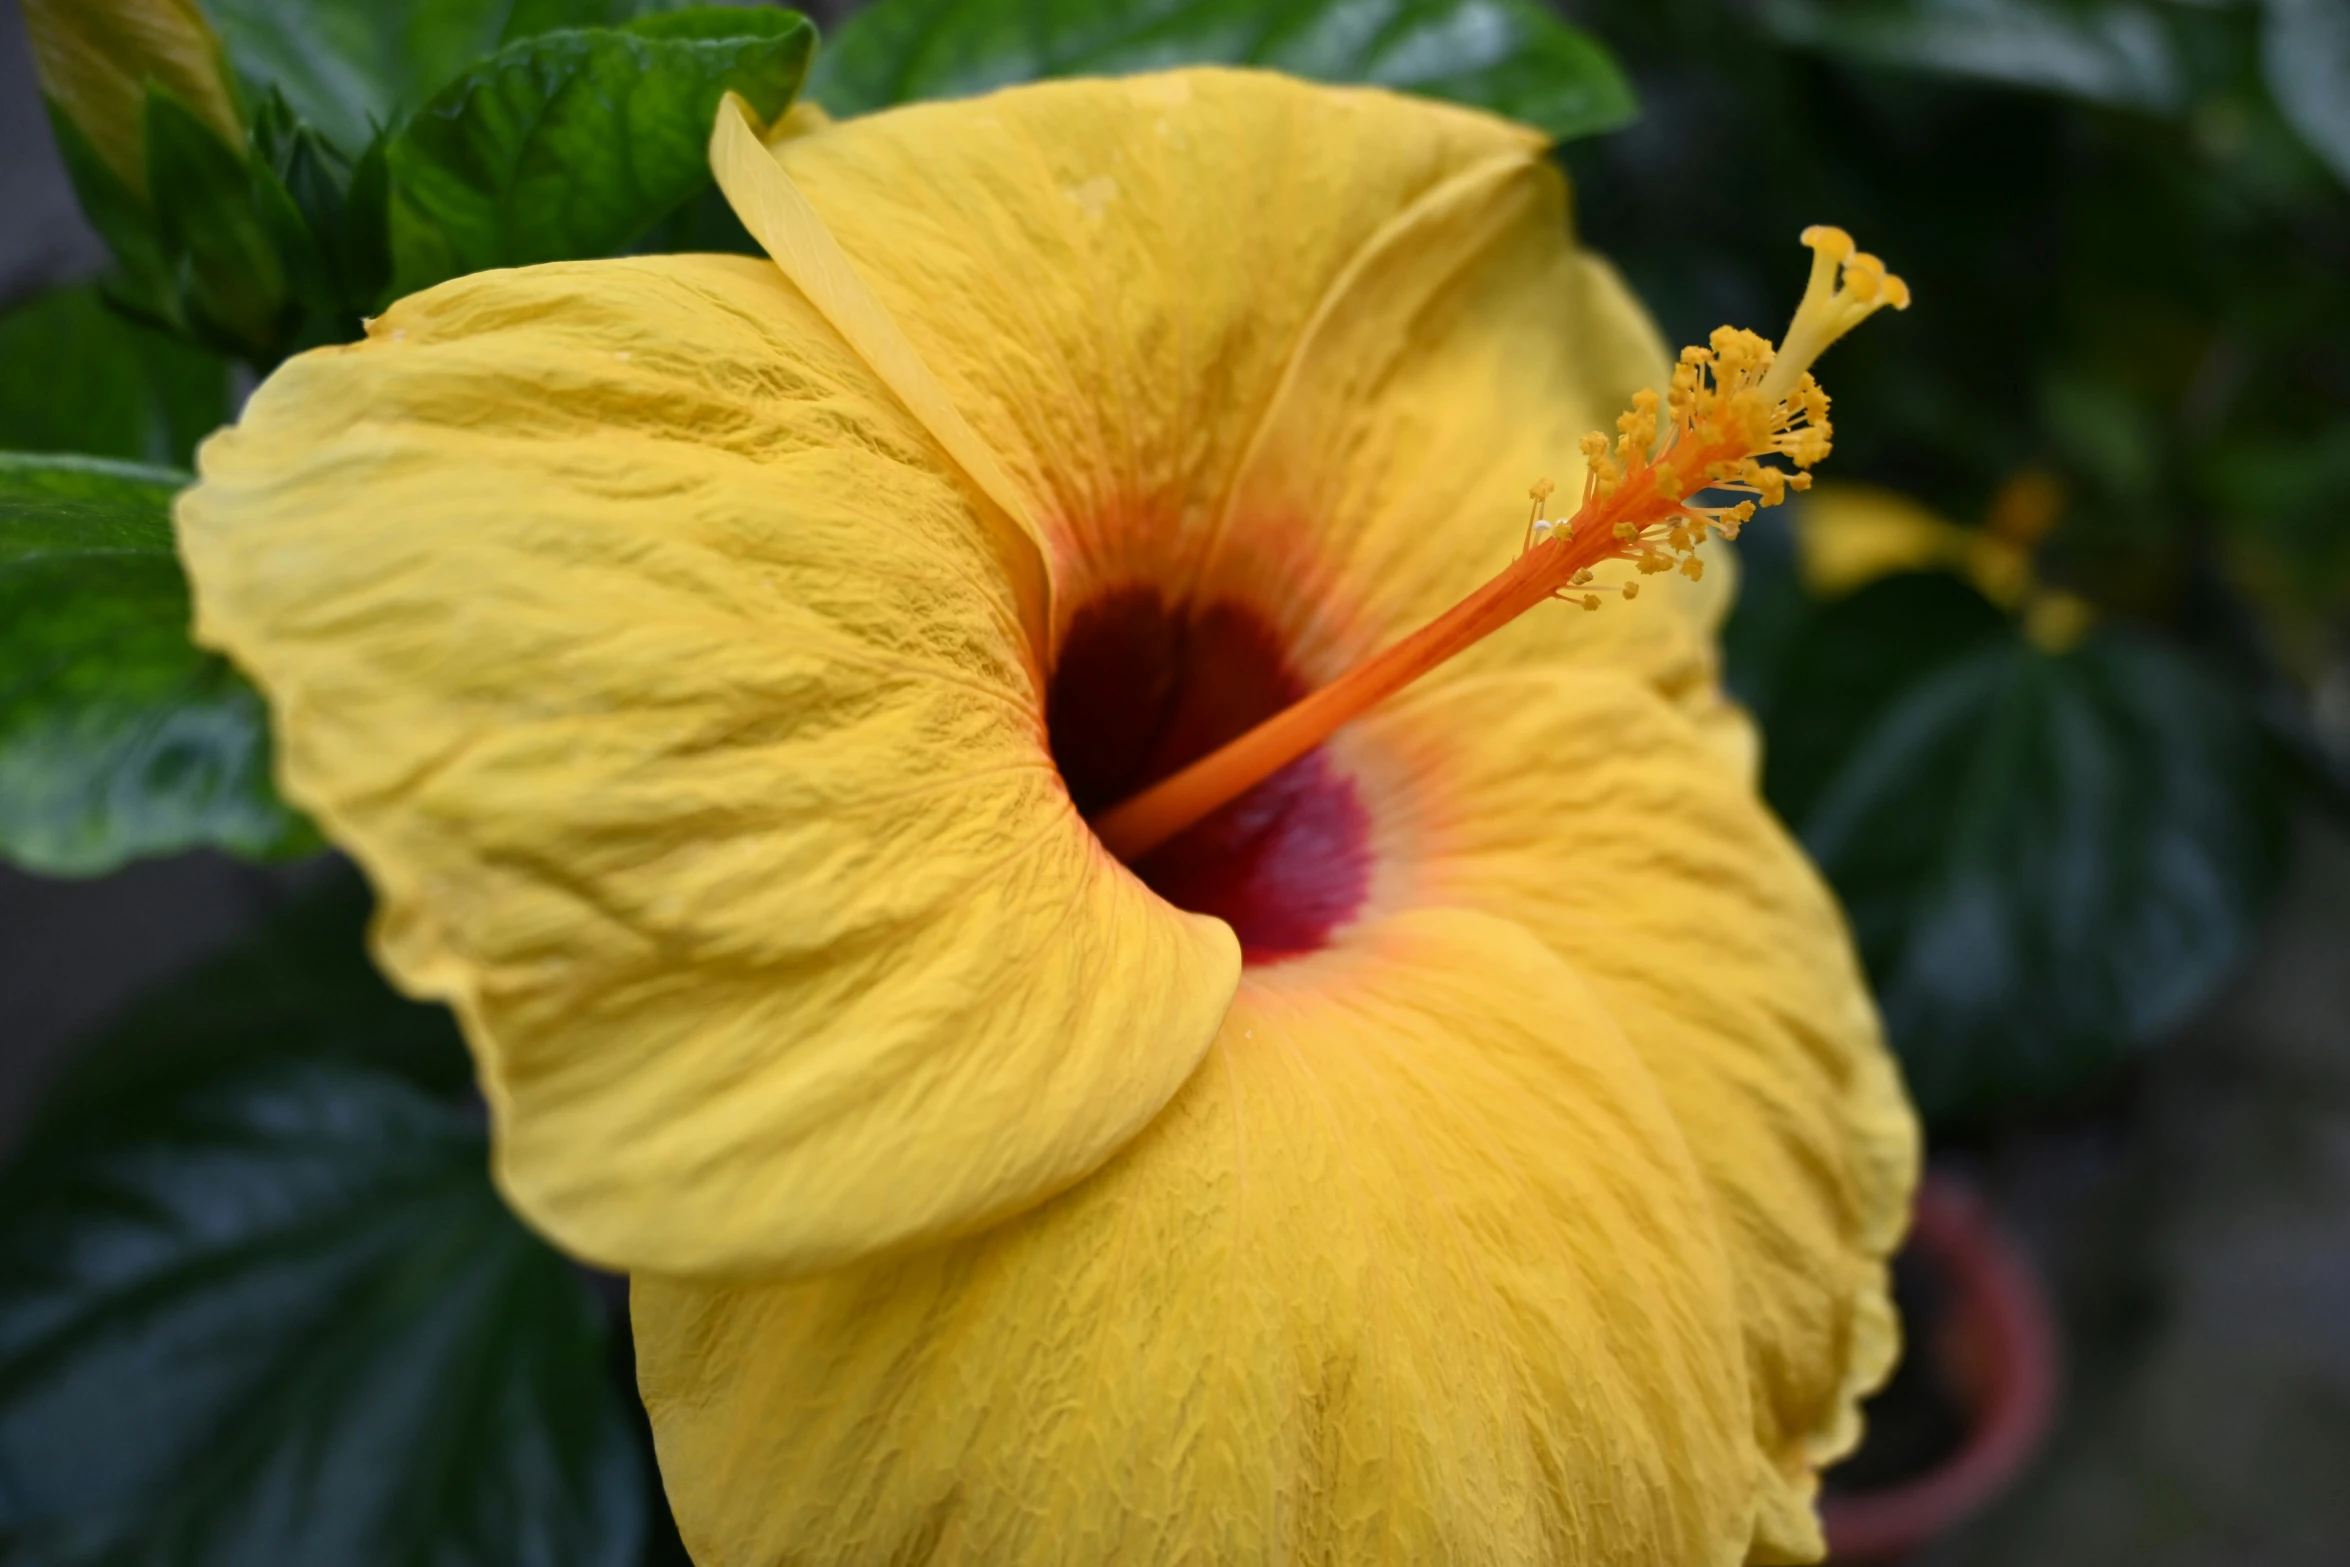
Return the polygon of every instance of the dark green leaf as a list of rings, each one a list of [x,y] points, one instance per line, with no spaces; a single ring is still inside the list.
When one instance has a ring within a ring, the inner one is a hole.
[[[2264,71],[2279,108],[2338,177],[2350,183],[2350,7],[2341,0],[2267,0],[2263,47]]]
[[[44,293],[0,317],[0,450],[78,453],[179,466],[189,462],[195,442],[227,418],[228,370],[224,360],[135,323],[105,305],[95,288],[85,285]]]
[[[314,316],[327,318],[339,338],[356,337],[358,319],[375,308],[390,279],[390,261],[384,209],[387,199],[382,138],[368,145],[354,162],[294,112],[274,90],[253,115],[250,172],[260,218],[288,272],[293,293]]]
[[[109,169],[77,125],[51,103],[48,118],[83,214],[105,241],[120,271],[111,284],[110,295],[154,324],[177,330],[178,268],[164,250],[146,204]]]
[[[1616,127],[1636,112],[1631,89],[1605,48],[1533,0],[1299,0],[1276,6],[1260,0],[1145,0],[1109,7],[1090,0],[879,0],[840,27],[818,60],[809,95],[835,113],[855,113],[913,99],[965,95],[1040,77],[1135,72],[1197,62],[1264,66],[1322,80],[1371,83],[1476,105],[1535,124],[1563,140]]]
[[[2061,1094],[2181,1021],[2233,966],[2274,884],[2283,803],[2271,756],[2242,704],[2181,655],[2137,636],[2105,632],[2062,654],[2033,646],[1955,582],[1909,577],[1879,583],[1824,611],[1805,635],[1770,709],[1768,789],[1844,900],[1913,1092],[1929,1116],[1949,1118]]]
[[[1858,739],[1874,728],[1908,691],[1954,658],[2012,637],[2008,619],[1971,587],[1955,578],[1934,573],[1891,577],[1824,608],[1812,601],[1798,628],[1782,629],[1774,689],[1762,713],[1768,735],[1767,794],[1788,821],[1801,825],[1840,772]]]
[[[240,73],[263,91],[280,91],[298,116],[353,156],[387,126],[485,55],[517,40],[559,28],[616,25],[648,12],[672,9],[673,0],[335,0],[201,0]]]
[[[517,1224],[492,1191],[479,1115],[392,1069],[281,1036],[278,1047],[204,1073],[117,1074],[108,1092],[51,1121],[0,1185],[0,1534],[11,1562],[243,1567],[629,1567],[645,1533],[640,1453],[608,1374],[601,1312],[576,1271]],[[373,1026],[366,1013],[387,1007],[412,1028],[416,1012],[377,986],[316,1023],[324,1031]],[[262,1007],[250,1021],[282,1028],[287,1014]]]
[[[2057,92],[2106,103],[2168,113],[2182,106],[2184,77],[2169,36],[2150,7],[2129,0],[1817,0],[1765,0],[1763,15],[1780,37],[1863,61]]]
[[[260,212],[245,149],[226,146],[203,121],[151,82],[145,100],[145,139],[156,236],[178,273],[178,303],[188,327],[201,339],[262,364],[273,362],[299,319],[299,307],[289,292],[286,269]]]
[[[485,268],[618,253],[708,184],[707,142],[722,94],[737,91],[763,116],[777,115],[790,103],[805,70],[814,31],[795,14],[760,10],[701,10],[648,19],[628,29],[558,32],[512,46],[456,80],[400,131],[389,148],[396,289],[401,294],[443,278]]]
[[[101,873],[135,857],[209,845],[253,855],[277,855],[315,848],[315,834],[270,788],[267,718],[258,695],[221,659],[188,640],[189,602],[170,536],[169,505],[185,474],[85,459],[0,456],[0,853],[36,871],[60,875]]]

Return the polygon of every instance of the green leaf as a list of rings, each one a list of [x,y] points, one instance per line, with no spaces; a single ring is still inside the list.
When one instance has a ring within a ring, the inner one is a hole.
[[[2150,7],[2127,0],[1808,0],[1764,0],[1763,18],[1786,41],[1838,53],[1854,60],[2049,91],[2110,104],[2168,113],[2183,106],[2184,76],[2169,34]]]
[[[276,797],[270,786],[267,719],[261,700],[224,660],[189,643],[190,606],[172,542],[168,507],[185,474],[88,459],[0,455],[0,854],[47,875],[96,874],[136,857],[208,845],[265,857],[308,851],[318,844],[312,829]]]
[[[814,32],[796,13],[703,8],[648,19],[629,28],[556,32],[509,47],[454,81],[397,134],[389,149],[396,293],[483,268],[617,254],[708,184],[707,143],[718,103],[726,91],[739,92],[762,117],[780,114],[800,87]]]
[[[315,317],[325,318],[329,332],[344,340],[358,336],[359,319],[377,306],[390,278],[384,139],[379,136],[353,161],[293,111],[274,89],[253,115],[249,169],[261,222],[288,271],[293,293]]]
[[[1111,7],[1088,0],[879,0],[841,25],[820,57],[808,93],[835,114],[857,113],[912,99],[966,95],[1041,77],[1136,72],[1198,62],[1263,66],[1326,81],[1365,82],[1475,105],[1540,126],[1562,141],[1611,129],[1637,112],[1631,88],[1605,47],[1532,0],[1181,0],[1142,0]]]
[[[377,134],[482,57],[521,39],[558,28],[617,25],[649,12],[672,9],[676,0],[302,0],[200,0],[241,75],[264,91],[280,91],[297,115],[349,155],[366,146]]]
[[[1766,793],[1783,816],[1800,828],[1839,775],[1858,739],[1877,726],[1913,687],[1947,663],[1980,648],[2004,644],[2013,634],[2007,617],[1963,581],[1936,572],[1893,576],[1825,607],[1806,596],[1798,627],[1782,627],[1769,703],[1760,709],[1767,731]]]
[[[261,216],[245,149],[228,147],[201,119],[150,82],[144,105],[147,160],[156,236],[179,276],[178,308],[197,337],[263,365],[274,362],[299,318],[299,308],[289,291],[285,265]]]
[[[2040,649],[1950,579],[1886,579],[1820,612],[1792,657],[1769,712],[1767,789],[1843,899],[1914,1095],[1930,1118],[1951,1119],[2065,1094],[2182,1021],[2232,968],[2275,885],[2284,800],[2272,755],[2242,704],[2182,655],[2136,635],[2108,631],[2062,653]]]
[[[178,331],[178,268],[164,251],[147,204],[116,176],[72,119],[50,104],[47,110],[51,128],[83,214],[106,243],[120,271],[111,281],[110,296],[156,325]]]
[[[2350,7],[2341,0],[2267,0],[2262,52],[2265,76],[2279,109],[2339,178],[2350,183]]]
[[[51,290],[0,316],[0,451],[69,452],[172,465],[187,464],[196,441],[226,420],[228,408],[228,368],[221,358],[134,323],[105,305],[94,286]]]
[[[166,1562],[178,1567],[407,1567],[418,1563],[630,1567],[646,1525],[641,1452],[609,1374],[602,1311],[573,1267],[522,1229],[492,1191],[479,1113],[383,1058],[342,1047],[351,1030],[426,1033],[440,1056],[457,1049],[445,1013],[404,1003],[383,988],[337,985],[291,1003],[282,985],[245,991],[200,981],[210,1030],[252,1043],[195,1071],[153,1045],[63,1112],[50,1114],[0,1186],[0,1526],[11,1562]],[[332,918],[333,944],[357,952],[357,922]],[[131,1033],[168,1036],[170,1015],[157,1007]],[[247,953],[223,980],[270,973]],[[300,997],[299,962],[275,966]]]

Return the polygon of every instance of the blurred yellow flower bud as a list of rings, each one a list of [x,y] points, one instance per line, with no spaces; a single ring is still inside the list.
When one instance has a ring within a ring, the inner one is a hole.
[[[244,135],[232,95],[220,43],[191,0],[24,0],[24,9],[44,96],[84,136],[105,166],[143,199],[147,192],[142,104],[150,81],[164,89],[231,145],[242,147]]]
[[[1948,521],[1921,504],[1897,492],[1865,484],[1848,482],[1822,486],[1811,495],[1795,525],[1799,565],[1806,588],[1818,598],[1838,598],[1884,576],[1903,572],[1941,570],[1963,576],[1993,602],[2011,609],[2023,601],[2033,585],[2030,545],[1996,524],[1988,529],[1968,528]],[[2046,533],[2054,512],[2033,534]]]

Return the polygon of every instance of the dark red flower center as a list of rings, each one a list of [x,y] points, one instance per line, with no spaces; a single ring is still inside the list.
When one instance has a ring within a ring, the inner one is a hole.
[[[1075,804],[1089,818],[1247,731],[1306,695],[1309,688],[1288,662],[1273,626],[1253,608],[1230,600],[1178,612],[1147,586],[1101,594],[1075,612],[1051,675],[1047,713],[1052,753]],[[1316,950],[1361,907],[1369,882],[1368,816],[1353,783],[1318,749],[1283,768],[1137,861],[1131,868],[1155,891],[1180,908],[1224,919],[1236,931],[1248,962],[1260,964]]]

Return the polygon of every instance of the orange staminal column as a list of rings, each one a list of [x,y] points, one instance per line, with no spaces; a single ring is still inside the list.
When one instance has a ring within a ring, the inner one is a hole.
[[[1644,390],[1620,419],[1615,443],[1596,431],[1582,439],[1586,481],[1574,516],[1556,523],[1541,515],[1552,486],[1537,483],[1523,549],[1506,568],[1444,613],[1236,739],[1101,814],[1092,825],[1105,847],[1130,864],[1320,744],[1343,725],[1546,600],[1568,597],[1596,611],[1595,568],[1608,560],[1630,560],[1642,575],[1678,570],[1694,580],[1704,570],[1695,550],[1713,533],[1732,538],[1758,507],[1778,504],[1789,490],[1809,487],[1808,469],[1829,452],[1828,398],[1807,369],[1828,345],[1884,304],[1906,309],[1908,289],[1840,230],[1814,227],[1801,237],[1815,251],[1811,280],[1780,351],[1752,332],[1720,328],[1707,346],[1685,349],[1672,377],[1661,420],[1657,393]],[[1639,594],[1637,577],[1615,590],[1627,600]]]

